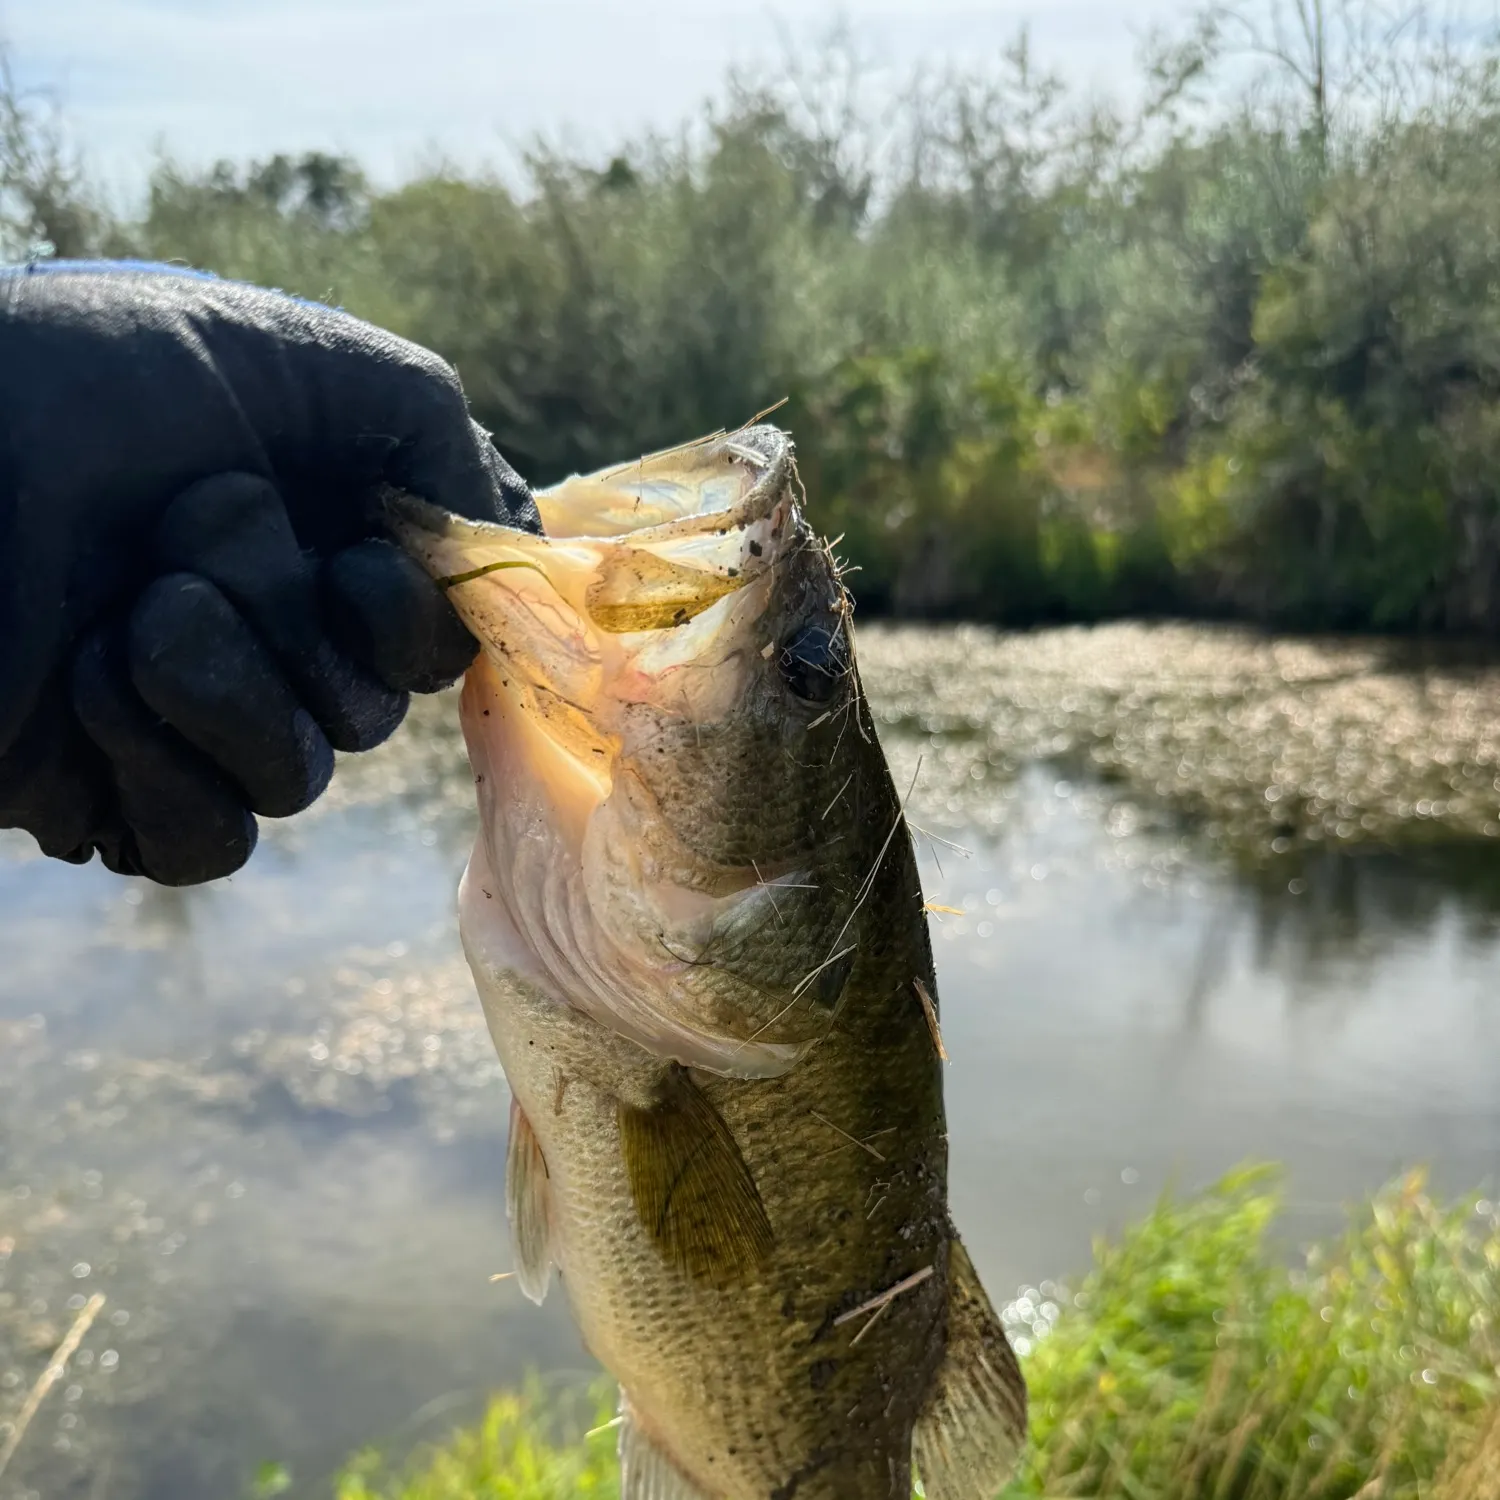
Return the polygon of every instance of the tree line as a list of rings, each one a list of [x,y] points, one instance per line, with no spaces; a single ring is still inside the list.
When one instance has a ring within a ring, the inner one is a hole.
[[[729,86],[720,105],[675,136],[642,138],[597,161],[538,146],[525,157],[524,179],[438,167],[393,188],[372,186],[354,161],[320,153],[196,169],[160,161],[140,212],[122,219],[103,210],[45,104],[0,87],[0,239],[9,255],[102,253],[167,258],[338,303],[437,350],[457,365],[475,412],[523,474],[539,483],[744,420],[784,397],[816,523],[839,542],[863,609],[1016,624],[1128,614],[1224,614],[1280,626],[1500,633],[1500,55],[1493,33],[1419,8],[1390,12],[1367,0],[1254,0],[1251,8],[1217,7],[1143,45],[1130,107],[1084,95],[1038,64],[1024,36],[982,67],[919,71],[897,89],[863,72],[848,37]]]

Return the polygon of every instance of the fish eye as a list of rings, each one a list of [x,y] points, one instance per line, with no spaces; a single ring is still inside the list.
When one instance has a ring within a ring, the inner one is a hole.
[[[849,668],[849,660],[841,622],[832,627],[816,624],[803,625],[783,644],[778,660],[783,682],[796,697],[811,703],[826,703],[833,697]]]

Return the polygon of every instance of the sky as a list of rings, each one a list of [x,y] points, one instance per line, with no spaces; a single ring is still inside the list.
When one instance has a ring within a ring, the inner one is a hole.
[[[1197,6],[1190,0],[993,0],[988,4],[941,0],[539,0],[524,6],[493,0],[0,0],[0,28],[22,85],[56,94],[93,177],[124,208],[139,191],[158,151],[192,164],[317,149],[351,153],[381,182],[397,181],[440,156],[467,167],[513,164],[520,146],[539,135],[597,153],[647,126],[671,132],[716,93],[730,65],[773,66],[784,54],[784,38],[808,45],[842,18],[878,79],[904,77],[917,62],[983,61],[1029,22],[1037,56],[1085,86],[1108,91],[1127,87],[1137,37],[1154,24],[1183,21]]]

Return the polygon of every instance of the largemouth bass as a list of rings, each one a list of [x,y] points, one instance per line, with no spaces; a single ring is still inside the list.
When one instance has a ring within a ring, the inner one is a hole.
[[[830,553],[804,522],[790,441],[773,427],[754,427],[565,483],[537,496],[546,538],[455,519],[415,501],[398,503],[397,534],[447,590],[483,649],[463,685],[461,717],[478,793],[480,829],[459,893],[462,939],[513,1096],[506,1196],[521,1287],[539,1302],[556,1267],[587,1345],[620,1383],[622,1484],[625,1500],[909,1500],[914,1464],[930,1500],[992,1500],[1025,1433],[1025,1388],[1011,1349],[948,1217],[940,1036],[930,942],[911,839],[858,682],[847,597]]]

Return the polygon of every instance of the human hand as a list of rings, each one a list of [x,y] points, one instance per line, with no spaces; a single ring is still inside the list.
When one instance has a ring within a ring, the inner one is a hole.
[[[85,863],[96,850],[109,868],[171,884],[199,883],[237,870],[255,847],[256,814],[284,817],[310,804],[328,784],[335,750],[365,750],[389,737],[414,692],[433,691],[457,678],[476,649],[439,590],[382,532],[372,498],[390,484],[466,516],[540,529],[529,491],[469,417],[455,373],[433,354],[342,313],[260,289],[164,267],[54,263],[0,272],[0,825],[28,828],[48,855]]]

